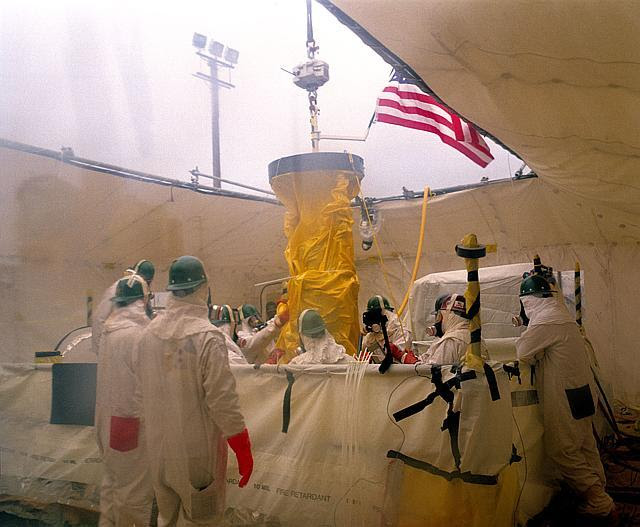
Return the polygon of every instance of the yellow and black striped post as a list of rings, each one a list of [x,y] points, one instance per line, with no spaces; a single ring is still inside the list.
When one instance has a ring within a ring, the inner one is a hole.
[[[541,275],[542,275],[542,265],[540,255],[536,254],[533,259],[534,269],[534,274]]]
[[[575,313],[576,321],[582,332],[583,328],[582,322],[581,299],[581,271],[579,262],[576,262],[575,267],[574,277],[575,295]]]
[[[478,269],[479,259],[486,256],[487,249],[485,245],[479,245],[475,234],[467,234],[455,248],[457,255],[464,258],[467,271],[467,287],[464,295],[466,303],[466,316],[469,320],[470,338],[470,342],[465,355],[465,365],[469,368],[476,370],[482,370],[484,365],[481,355],[481,328],[480,305],[480,291],[478,273]]]

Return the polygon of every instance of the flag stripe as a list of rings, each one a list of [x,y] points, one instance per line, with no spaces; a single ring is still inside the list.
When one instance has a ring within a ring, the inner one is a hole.
[[[463,124],[460,118],[456,116],[452,115],[451,117],[454,125],[455,137],[456,141],[462,141],[462,142],[466,141],[465,133],[463,129]]]
[[[384,113],[384,110],[381,110],[380,107],[386,107],[395,109],[407,114],[411,114],[417,119],[421,117],[434,121],[434,122],[447,127],[455,134],[455,129],[451,120],[422,107],[408,106],[396,100],[384,99],[379,99],[378,104],[378,113]]]
[[[384,119],[384,116],[389,116],[395,121],[389,124],[396,124],[435,133],[441,137],[445,136],[451,141],[457,142],[462,147],[457,149],[465,152],[470,151],[476,156],[480,157],[484,160],[483,164],[486,166],[493,158],[490,153],[483,148],[479,148],[470,143],[461,142],[456,140],[455,133],[450,127],[441,127],[437,121],[423,117],[417,118],[413,115],[407,115],[400,109],[389,107],[385,107],[378,110],[376,117],[379,122],[389,122]],[[416,126],[411,126],[403,123],[416,123]],[[402,119],[403,124],[397,121],[397,119]]]
[[[437,101],[432,97],[423,93],[419,94],[412,91],[408,91],[400,88],[391,86],[384,89],[380,99],[393,100],[402,100],[405,105],[425,108],[429,108],[433,112],[441,116],[451,122],[451,111]]]
[[[436,106],[442,109],[447,115],[451,114],[451,110],[438,101],[433,97],[421,91],[417,86],[410,84],[401,84],[393,82],[383,90],[383,92],[390,93],[394,93],[400,97],[407,99],[411,99]]]
[[[394,108],[402,111],[407,114],[411,114],[432,119],[440,124],[448,127],[456,133],[455,138],[462,141],[468,140],[462,130],[466,130],[475,132],[475,136],[471,135],[469,142],[475,145],[478,149],[482,150],[489,156],[491,156],[490,150],[480,135],[471,127],[454,114],[448,113],[444,117],[441,105],[421,104],[418,106],[414,100],[409,100],[403,99],[399,100],[381,97],[378,101],[378,107],[383,106]]]
[[[430,95],[424,92],[416,85],[409,82],[403,82],[396,76],[384,90],[378,100],[376,111],[376,121],[435,133],[444,143],[456,149],[483,168],[494,159],[487,144],[474,127]]]
[[[454,148],[462,153],[481,167],[485,168],[492,159],[487,159],[485,155],[480,151],[474,152],[463,143],[456,140],[440,132],[437,127],[424,123],[417,122],[413,120],[405,119],[398,117],[384,114],[380,114],[377,121],[430,132],[437,134],[444,143]]]
[[[421,123],[411,120],[407,120],[401,116],[385,115],[381,115],[380,121],[430,132],[434,133],[439,136],[443,142],[455,148],[472,159],[475,162],[480,165],[485,166],[492,160],[482,152],[468,145],[457,141],[451,136],[441,132],[438,128],[426,123]]]

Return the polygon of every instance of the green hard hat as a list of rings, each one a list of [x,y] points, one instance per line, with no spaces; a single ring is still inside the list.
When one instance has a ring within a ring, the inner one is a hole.
[[[255,306],[250,304],[244,304],[238,307],[238,313],[240,320],[248,319],[253,316],[260,318],[260,314]]]
[[[232,322],[234,318],[233,313],[233,309],[228,305],[222,305],[220,311],[219,315],[220,319],[221,320],[226,323],[228,323]]]
[[[197,257],[185,255],[174,260],[171,265],[169,271],[169,283],[166,289],[169,291],[175,291],[195,288],[208,280],[205,272],[203,263]]]
[[[233,322],[234,321],[233,310],[230,305],[213,305],[212,308],[212,322],[216,325],[220,325]]]
[[[155,268],[152,262],[143,259],[138,262],[130,268],[134,273],[139,275],[143,277],[147,282],[151,282],[153,280],[155,273]]]
[[[115,303],[124,303],[128,304],[138,299],[144,298],[146,296],[146,292],[139,278],[136,280],[131,280],[131,284],[129,286],[130,278],[124,278],[119,280],[116,286],[115,296],[110,299]]]
[[[534,295],[547,296],[551,296],[552,292],[551,287],[548,281],[540,275],[532,274],[523,279],[520,285],[520,296]]]
[[[380,295],[375,295],[368,300],[367,305],[367,310],[380,309],[384,308],[385,309],[391,311],[394,309],[389,302],[387,298]],[[382,301],[382,306],[381,304]]]
[[[326,329],[326,326],[324,321],[320,314],[316,310],[310,309],[306,309],[300,314],[298,326],[299,332],[303,335],[313,338],[317,338],[323,335]]]

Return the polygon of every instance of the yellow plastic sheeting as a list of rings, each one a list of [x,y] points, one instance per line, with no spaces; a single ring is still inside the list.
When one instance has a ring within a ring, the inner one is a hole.
[[[297,320],[300,313],[305,309],[312,308],[317,310],[325,320],[328,329],[338,343],[343,345],[350,354],[355,354],[359,331],[357,303],[359,284],[355,269],[352,228],[353,218],[349,203],[356,196],[358,187],[355,173],[347,171],[310,171],[302,173],[290,173],[279,175],[271,180],[272,188],[285,206],[284,231],[288,239],[285,255],[291,277],[288,286],[290,321],[283,329],[277,345],[286,351],[285,360],[292,358],[299,343]]]
[[[330,332],[339,344],[345,346],[347,352],[351,354],[355,352],[358,338],[357,311],[357,299],[359,284],[357,277],[354,272],[346,271],[324,272],[309,270],[294,278],[289,281],[289,299],[288,303],[291,313],[296,313],[282,332],[278,345],[284,349],[293,351],[299,344],[297,329],[298,314],[308,308],[314,308],[320,312]],[[292,358],[292,354],[287,353],[287,359]]]
[[[515,465],[508,466],[501,472],[496,485],[484,485],[468,483],[458,479],[449,481],[439,476],[409,466],[404,464],[404,476],[397,504],[397,525],[405,527],[440,527],[444,525],[472,527],[512,526],[519,493],[518,471]]]

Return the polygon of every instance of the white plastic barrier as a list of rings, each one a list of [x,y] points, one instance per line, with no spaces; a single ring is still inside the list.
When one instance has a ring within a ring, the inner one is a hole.
[[[304,368],[265,366],[257,370],[250,366],[232,366],[252,441],[256,466],[249,487],[238,489],[235,459],[230,455],[227,483],[227,505],[238,510],[252,511],[278,519],[281,525],[393,525],[395,521],[393,502],[398,491],[398,462],[386,457],[390,450],[449,473],[455,471],[449,433],[440,429],[448,407],[440,397],[411,417],[395,423],[392,414],[421,400],[434,391],[429,368],[395,365],[383,376],[375,366],[317,366]],[[49,366],[0,365],[0,451],[2,458],[0,485],[3,493],[97,509],[97,490],[100,480],[100,465],[92,427],[49,425],[51,378]],[[492,365],[500,398],[493,402],[484,373],[461,383],[459,446],[461,453],[461,472],[490,476],[498,474],[510,461],[513,443],[523,460],[517,463],[521,486],[526,481],[517,504],[517,515],[522,522],[542,509],[552,493],[544,480],[541,443],[542,429],[528,371],[522,371],[522,385],[514,378],[510,381],[499,363]],[[442,367],[443,382],[453,377],[449,367]],[[287,387],[291,385],[289,403],[284,403]],[[289,414],[288,426],[282,430]]]
[[[97,510],[102,464],[96,443],[94,427],[50,424],[51,408],[51,365],[11,364],[0,364],[0,492],[9,495],[30,498],[46,503],[62,503],[78,507]]]

